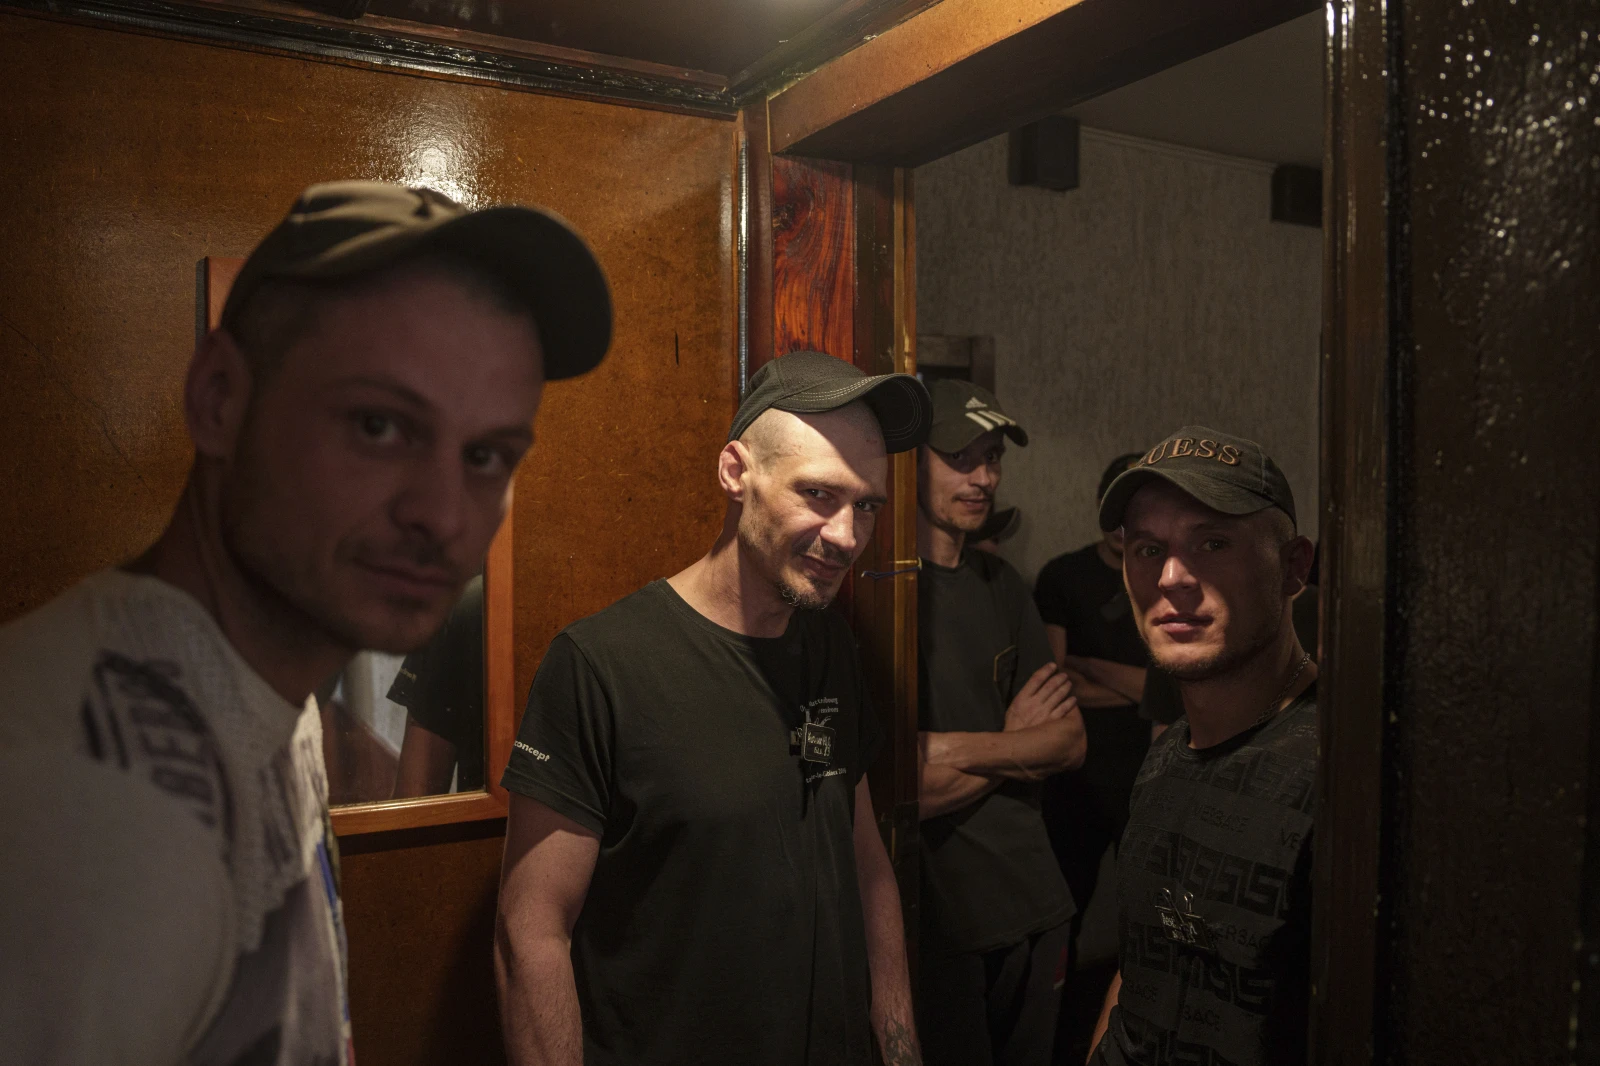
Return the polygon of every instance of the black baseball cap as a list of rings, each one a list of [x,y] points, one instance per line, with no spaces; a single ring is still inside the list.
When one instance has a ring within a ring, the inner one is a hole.
[[[244,263],[226,299],[221,323],[232,330],[249,296],[267,279],[342,281],[380,269],[422,249],[448,251],[502,278],[509,292],[523,299],[536,323],[543,353],[545,379],[557,380],[581,375],[601,363],[611,341],[612,311],[608,283],[592,251],[571,225],[552,212],[509,204],[471,211],[435,190],[368,181],[341,181],[311,186],[301,193],[284,219],[260,242]]]
[[[1160,443],[1114,480],[1101,499],[1099,522],[1103,532],[1121,527],[1128,501],[1137,490],[1154,479],[1165,479],[1204,505],[1225,514],[1244,515],[1275,506],[1296,521],[1293,493],[1281,470],[1256,442],[1219,432],[1203,426],[1186,426]]]
[[[928,387],[933,404],[933,426],[927,442],[932,449],[948,454],[959,452],[985,433],[999,429],[1020,446],[1028,445],[1028,435],[1016,421],[1004,412],[993,393],[971,382],[952,379],[937,379]]]
[[[1117,457],[1111,462],[1101,476],[1096,495],[1097,502],[1103,499],[1112,483],[1124,472],[1132,468],[1142,457],[1142,453],[1128,453]]]
[[[768,362],[750,379],[748,391],[735,416],[727,440],[738,440],[760,414],[771,408],[804,415],[832,411],[859,400],[865,402],[880,423],[887,453],[906,451],[924,442],[932,421],[932,405],[926,389],[914,376],[905,374],[868,375],[850,363],[820,352],[799,350]]]

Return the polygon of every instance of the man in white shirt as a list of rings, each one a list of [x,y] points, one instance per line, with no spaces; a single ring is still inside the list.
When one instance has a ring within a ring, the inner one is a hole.
[[[505,510],[512,473],[528,448],[544,382],[591,370],[610,344],[610,301],[603,273],[582,240],[559,218],[525,207],[468,211],[432,190],[348,181],[309,188],[243,265],[218,327],[198,343],[182,398],[197,457],[166,532],[140,559],[96,575],[0,631],[0,1015],[0,1059],[29,1063],[349,1064],[352,1058],[336,860],[313,691],[362,648],[408,653],[431,638],[481,564]]]

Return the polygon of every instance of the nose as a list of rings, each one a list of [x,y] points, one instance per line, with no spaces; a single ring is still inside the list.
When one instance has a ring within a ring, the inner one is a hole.
[[[394,501],[391,511],[394,521],[409,532],[420,535],[436,545],[447,545],[461,535],[466,525],[468,496],[461,462],[441,457],[430,461],[418,463],[409,470],[405,481]]]
[[[992,493],[999,480],[999,466],[994,463],[980,462],[975,468],[970,479],[972,484],[988,492]]]
[[[1196,587],[1197,581],[1181,556],[1175,553],[1167,556],[1162,567],[1159,583],[1160,588],[1165,592]]]
[[[834,511],[829,517],[820,534],[823,542],[853,559],[857,550],[858,540],[856,532],[856,508],[849,506],[843,506]]]

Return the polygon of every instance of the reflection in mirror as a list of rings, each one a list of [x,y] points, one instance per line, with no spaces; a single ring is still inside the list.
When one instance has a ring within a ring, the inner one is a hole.
[[[324,747],[331,805],[350,804],[484,789],[484,618],[483,577],[473,578],[441,630],[425,648],[404,657],[368,651],[358,654],[321,697]]]

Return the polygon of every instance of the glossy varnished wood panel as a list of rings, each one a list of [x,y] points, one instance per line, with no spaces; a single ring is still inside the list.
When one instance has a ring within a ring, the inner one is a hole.
[[[855,293],[854,227],[854,187],[850,165],[789,157],[772,157],[773,303],[774,355],[805,349],[819,351],[848,360],[852,358]]]
[[[916,166],[1315,9],[1308,0],[956,0],[941,0],[789,85],[771,98],[772,149],[832,159]]]
[[[535,452],[518,477],[515,511],[516,692],[525,692],[549,638],[562,626],[685,564],[706,548],[721,520],[711,465],[733,411],[732,123],[288,58],[0,14],[0,179],[7,191],[0,275],[0,385],[8,399],[8,446],[0,451],[0,486],[15,505],[0,530],[0,620],[42,603],[91,571],[134,555],[160,533],[191,461],[178,398],[196,323],[196,265],[203,257],[244,255],[307,183],[350,176],[431,184],[471,201],[532,200],[560,210],[591,239],[613,283],[618,327],[611,359],[590,377],[548,388]],[[494,1028],[488,933],[472,924],[479,901],[493,897],[499,842],[437,835],[390,855],[380,833],[349,854],[345,866],[356,1045],[363,1062],[386,1064],[487,1060],[441,1056],[441,1037]],[[461,960],[472,995],[425,985],[433,957]],[[407,868],[419,871],[414,890],[395,887]],[[390,951],[392,931],[406,929],[403,954]]]

